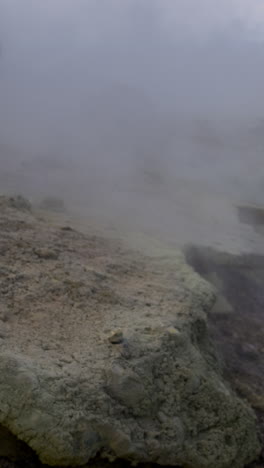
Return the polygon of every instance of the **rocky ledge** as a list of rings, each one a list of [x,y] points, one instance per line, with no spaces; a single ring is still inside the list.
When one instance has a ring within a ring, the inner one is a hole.
[[[256,458],[260,450],[254,414],[247,404],[236,396],[223,379],[221,369],[208,335],[207,324],[207,312],[212,308],[215,299],[212,287],[186,264],[182,253],[175,253],[174,258],[152,258],[126,250],[118,243],[94,236],[85,236],[64,225],[56,227],[37,217],[24,199],[0,197],[0,424],[33,450],[42,462],[49,465],[83,465],[96,456],[113,461],[121,458],[135,463],[146,462],[195,468],[240,468]],[[0,456],[6,445],[6,434],[2,439],[0,430]]]

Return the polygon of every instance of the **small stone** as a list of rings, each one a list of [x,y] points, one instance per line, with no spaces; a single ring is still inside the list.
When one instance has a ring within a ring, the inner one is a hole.
[[[180,331],[174,327],[168,327],[166,330],[169,335],[174,336],[176,337],[180,335]]]
[[[112,331],[108,339],[111,344],[120,344],[122,343],[124,339],[122,330],[119,329],[117,330]]]
[[[34,251],[37,256],[42,259],[47,259],[47,260],[51,259],[55,259],[54,260],[58,258],[58,253],[55,251],[51,249],[47,248],[39,248]]]
[[[67,226],[62,226],[60,229],[63,231],[67,231],[71,232],[74,231],[73,228],[69,227],[71,226],[65,225]]]
[[[48,351],[52,349],[52,345],[51,347],[48,343],[42,343],[41,346],[44,351]]]

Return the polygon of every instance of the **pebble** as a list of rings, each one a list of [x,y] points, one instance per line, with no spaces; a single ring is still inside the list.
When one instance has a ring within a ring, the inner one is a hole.
[[[108,339],[111,344],[121,344],[123,342],[124,338],[122,330],[118,329],[113,331],[112,331]]]
[[[174,327],[168,327],[166,330],[169,335],[174,336],[175,336],[175,337],[180,335],[180,331]]]
[[[35,250],[35,253],[39,258],[44,259],[57,259],[58,257],[58,253],[55,251],[51,249],[45,248],[40,248]]]

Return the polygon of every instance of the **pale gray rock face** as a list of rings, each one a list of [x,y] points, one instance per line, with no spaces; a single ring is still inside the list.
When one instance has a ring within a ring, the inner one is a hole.
[[[53,227],[38,219],[30,212],[22,213],[8,204],[1,203],[0,258],[1,263],[0,308],[4,308],[4,321],[0,319],[0,330],[4,330],[0,342],[0,423],[35,451],[42,462],[51,465],[83,465],[97,455],[112,460],[121,458],[136,462],[152,462],[164,465],[180,465],[191,468],[242,468],[260,453],[255,418],[250,408],[233,393],[224,380],[207,331],[206,313],[213,306],[215,298],[211,287],[187,266],[182,255],[176,252],[173,259],[144,257],[138,253],[123,251],[119,244],[92,236],[85,236],[69,229]],[[44,249],[50,255],[38,255]]]

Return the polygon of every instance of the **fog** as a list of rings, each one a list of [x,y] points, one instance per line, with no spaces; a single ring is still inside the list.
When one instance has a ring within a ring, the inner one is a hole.
[[[226,243],[247,247],[255,240],[251,231],[237,222],[234,207],[237,203],[264,203],[264,179],[263,160],[264,138],[264,114],[262,94],[264,78],[264,8],[261,1],[231,0],[220,3],[212,0],[0,0],[0,40],[1,46],[0,69],[0,172],[1,192],[19,192],[37,201],[48,195],[60,196],[71,206],[88,216],[107,219],[114,225],[137,231],[147,231],[181,241],[201,240],[222,245]]]

